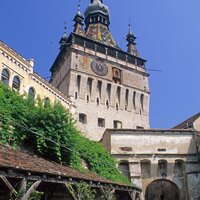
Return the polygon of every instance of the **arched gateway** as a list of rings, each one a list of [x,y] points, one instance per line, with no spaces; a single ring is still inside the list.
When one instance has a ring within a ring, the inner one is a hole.
[[[180,192],[178,187],[172,182],[168,180],[159,179],[154,181],[149,184],[146,191],[145,200],[180,200]]]

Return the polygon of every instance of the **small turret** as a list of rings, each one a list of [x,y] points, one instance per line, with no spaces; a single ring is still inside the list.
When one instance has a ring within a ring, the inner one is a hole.
[[[63,35],[60,40],[59,43],[61,45],[60,49],[61,48],[67,44],[67,39],[68,39],[66,31],[67,28],[65,23],[64,31]]]
[[[78,11],[76,15],[75,16],[73,21],[75,22],[74,27],[74,32],[77,34],[81,35],[85,35],[84,29],[83,28],[84,22],[84,18],[80,10],[80,0],[78,6]]]
[[[126,39],[128,43],[127,48],[128,46],[127,52],[135,56],[139,57],[139,54],[136,47],[136,43],[135,42],[136,38],[132,32],[131,28],[131,24],[129,24],[129,32]]]

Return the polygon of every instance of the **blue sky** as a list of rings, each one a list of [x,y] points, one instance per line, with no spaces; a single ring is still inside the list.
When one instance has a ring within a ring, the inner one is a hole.
[[[110,29],[116,41],[122,48],[126,49],[126,41],[123,41],[123,36],[127,35],[129,19],[130,18],[132,24],[132,28],[137,38],[137,46],[142,57],[148,60],[147,69],[157,69],[162,71],[158,72],[149,71],[150,75],[151,101],[150,110],[151,128],[170,128],[199,111],[200,87],[200,65],[199,61],[200,55],[200,11],[200,0],[127,0],[121,1],[117,0],[104,0],[104,3],[110,7],[111,23]],[[44,77],[50,77],[49,69],[59,51],[59,47],[58,42],[63,33],[64,21],[67,21],[68,35],[73,29],[73,18],[77,10],[77,4],[78,0],[36,0],[32,1],[28,0],[1,0],[0,7],[0,16],[1,20],[0,33],[0,39],[26,58],[34,58],[36,62],[35,71]],[[81,0],[81,10],[84,11],[90,0]]]

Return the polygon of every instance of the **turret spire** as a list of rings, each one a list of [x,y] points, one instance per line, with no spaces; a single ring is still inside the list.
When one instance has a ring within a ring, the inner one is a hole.
[[[129,21],[128,28],[129,26],[129,31],[126,39],[128,43],[127,48],[128,46],[127,52],[131,54],[139,57],[139,54],[137,50],[135,40],[136,38],[132,32],[131,25],[131,24]]]
[[[74,28],[74,32],[80,35],[84,35],[85,33],[83,29],[84,22],[83,24],[83,22],[84,18],[81,12],[80,7],[80,0],[79,0],[78,5],[78,9],[77,13],[74,18],[74,23],[75,21]]]
[[[60,42],[61,47],[65,45],[66,45],[68,37],[67,36],[67,28],[65,20],[64,23],[64,32],[62,38],[61,37],[59,44]]]

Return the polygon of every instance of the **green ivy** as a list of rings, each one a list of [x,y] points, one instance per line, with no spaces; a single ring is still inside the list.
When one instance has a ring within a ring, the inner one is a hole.
[[[130,183],[128,179],[120,174],[116,166],[116,162],[104,148],[101,144],[91,141],[83,136],[75,127],[75,122],[70,112],[64,108],[61,104],[57,103],[52,104],[48,103],[45,103],[39,98],[34,102],[25,96],[27,95],[20,96],[18,93],[14,92],[6,86],[0,83],[0,119],[1,123],[0,134],[0,143],[8,144],[16,148],[25,148],[45,158],[53,160],[60,163],[66,164],[74,168],[86,173],[89,171],[85,169],[83,165],[83,160],[87,165],[89,170],[106,178],[116,182]],[[29,130],[38,133],[33,135]],[[57,143],[52,143],[53,140]],[[22,127],[28,128],[26,130]]]

